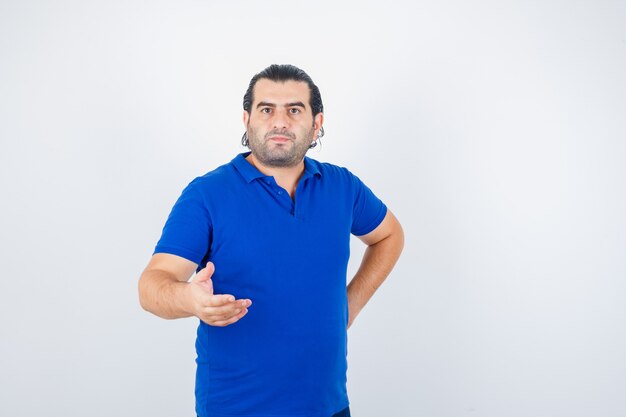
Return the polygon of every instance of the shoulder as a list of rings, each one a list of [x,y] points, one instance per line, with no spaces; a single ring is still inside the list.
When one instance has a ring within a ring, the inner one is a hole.
[[[333,180],[345,179],[346,180],[351,180],[356,177],[348,168],[330,163],[326,162],[321,162],[311,158],[305,158],[309,164],[321,174],[322,178]]]
[[[358,193],[359,191],[364,185],[360,178],[349,169],[345,167],[326,162],[322,162],[308,158],[309,163],[321,174],[321,182],[338,190],[343,190],[342,192]]]
[[[203,193],[205,192],[223,188],[236,181],[237,179],[237,174],[231,163],[227,163],[216,168],[215,169],[193,179],[186,187],[186,191],[198,192]]]
[[[185,186],[177,202],[178,205],[183,204],[191,204],[195,206],[202,207],[206,210],[212,211],[215,206],[220,207],[219,203],[224,201],[228,195],[237,194],[240,189],[238,183],[243,182],[231,163],[227,163],[215,169],[195,178]]]

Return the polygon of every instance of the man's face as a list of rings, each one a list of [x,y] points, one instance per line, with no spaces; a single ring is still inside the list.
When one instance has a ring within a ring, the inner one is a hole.
[[[291,167],[300,163],[320,129],[323,121],[323,116],[320,112],[314,120],[309,102],[310,94],[308,83],[295,81],[277,82],[266,79],[259,79],[254,87],[253,94],[254,101],[251,106],[249,114],[244,110],[244,121],[248,135],[250,148],[254,157],[262,164],[269,167]]]

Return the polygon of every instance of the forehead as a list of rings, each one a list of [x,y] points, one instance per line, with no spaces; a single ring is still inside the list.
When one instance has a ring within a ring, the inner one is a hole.
[[[259,79],[254,87],[253,93],[254,101],[253,106],[260,102],[265,102],[279,104],[298,102],[303,102],[308,108],[310,93],[308,83],[301,81],[295,81],[291,80],[283,82],[277,82],[266,79]]]

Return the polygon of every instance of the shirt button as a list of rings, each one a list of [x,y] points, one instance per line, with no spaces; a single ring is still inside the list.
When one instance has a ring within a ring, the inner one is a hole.
[[[277,191],[278,194],[281,195],[282,194],[282,190]]]

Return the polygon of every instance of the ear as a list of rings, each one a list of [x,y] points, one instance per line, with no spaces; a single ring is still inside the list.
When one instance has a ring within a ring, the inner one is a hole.
[[[317,137],[318,134],[323,125],[324,118],[323,113],[320,112],[315,116],[314,121],[314,137]]]
[[[243,119],[244,127],[248,128],[247,127],[249,120],[249,114],[248,112],[244,110],[243,113]]]

